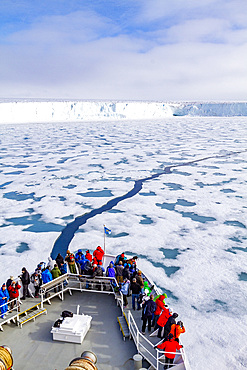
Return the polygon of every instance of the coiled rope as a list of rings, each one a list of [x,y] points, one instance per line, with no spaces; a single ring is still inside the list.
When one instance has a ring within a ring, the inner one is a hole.
[[[73,360],[69,367],[68,367],[64,370],[97,370],[97,367],[90,361],[86,359],[76,359],[74,360]]]
[[[13,364],[13,359],[11,354],[11,350],[8,347],[0,346],[0,370],[10,370],[12,368]]]

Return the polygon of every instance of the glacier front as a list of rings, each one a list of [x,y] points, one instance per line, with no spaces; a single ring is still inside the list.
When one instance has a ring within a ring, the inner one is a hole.
[[[136,119],[134,120],[147,119],[161,119],[174,116],[247,116],[247,102],[188,102],[180,102],[176,103],[168,102],[122,101],[82,101],[78,100],[70,101],[61,101],[51,100],[47,101],[37,100],[29,100],[29,101],[17,99],[16,101],[10,101],[4,100],[0,101],[0,123],[8,124],[11,123],[34,123],[57,122],[103,121]]]

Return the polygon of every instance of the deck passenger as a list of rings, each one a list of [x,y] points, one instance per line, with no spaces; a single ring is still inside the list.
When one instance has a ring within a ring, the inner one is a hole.
[[[165,351],[165,361],[164,370],[169,369],[167,368],[173,367],[173,363],[175,356],[176,350],[178,350],[181,348],[183,348],[183,346],[178,344],[173,338],[173,335],[171,334],[170,333],[167,341],[163,341],[163,343],[159,344],[156,348],[160,349]]]
[[[30,297],[30,295],[29,291],[28,286],[30,283],[30,276],[28,272],[24,266],[22,269],[22,275],[20,275],[21,283],[22,281],[23,291],[23,297],[21,299],[25,300],[27,298],[25,297]]]
[[[61,263],[61,265],[60,270],[62,275],[67,274],[67,264],[65,262]]]
[[[11,275],[10,277],[6,282],[6,286],[7,290],[12,283],[14,279],[13,275],[12,277]]]
[[[148,322],[148,331],[151,331],[152,316],[156,309],[156,304],[153,300],[154,296],[151,294],[149,299],[148,300],[144,302],[143,307],[142,319],[143,321],[142,330],[142,334],[146,335],[145,334],[146,325]]]
[[[137,310],[141,310],[140,303],[138,300],[139,297],[141,292],[141,288],[139,284],[137,283],[135,278],[134,277],[131,283],[130,288],[130,289],[132,293],[132,309],[135,310],[135,303],[137,300]]]
[[[141,286],[142,292],[143,294],[144,292],[144,282],[142,277],[142,273],[139,269],[138,272],[136,276],[136,280],[139,285]]]
[[[184,333],[185,332],[185,328],[182,321],[178,321],[177,324],[173,324],[171,327],[171,329],[170,333],[173,334],[174,340],[178,342],[179,344],[179,338],[180,334]]]
[[[87,261],[85,264],[83,272],[84,275],[92,275],[93,271],[92,263],[88,260]]]
[[[136,268],[136,264],[134,261],[130,266],[129,270],[131,275],[131,280],[136,277],[137,272]]]
[[[31,276],[31,282],[32,282],[35,289],[35,298],[39,298],[39,292],[41,284],[42,284],[41,273],[39,275],[39,273],[36,269],[35,271]]]
[[[127,278],[129,280],[131,279],[131,275],[129,269],[129,264],[126,263],[123,270],[123,279]]]
[[[47,268],[48,266],[50,271],[55,267],[53,266],[57,263],[56,262],[54,259],[53,261],[51,257],[48,257],[48,259]]]
[[[155,326],[159,329],[158,332],[158,338],[161,338],[162,336],[162,331],[167,322],[168,319],[171,315],[172,310],[170,309],[164,308],[162,312],[157,321],[157,325]]]
[[[125,261],[124,262],[128,263],[130,265],[135,264],[135,266],[138,258],[137,256],[133,256],[132,258],[128,259]]]
[[[128,301],[127,298],[129,290],[130,282],[128,279],[124,279],[123,283],[121,287],[121,291],[123,295],[124,307],[125,309],[128,305]]]
[[[55,258],[57,259],[55,259],[59,269],[60,269],[62,264],[64,263],[64,259],[60,253],[58,253],[57,257]]]
[[[14,281],[13,280],[11,284],[8,288],[8,290],[10,298],[11,303],[10,304],[10,309],[12,310],[14,307],[15,301],[16,303],[17,308],[18,306],[18,311],[20,311],[20,306],[18,298],[19,296],[19,291],[21,287],[21,285],[20,285]]]
[[[165,306],[164,302],[165,296],[161,295],[156,299],[155,304],[156,302],[156,309],[154,313],[153,322],[152,320],[152,325],[154,328],[155,331],[157,328],[157,322],[159,317],[161,313],[165,308]]]
[[[124,262],[125,263],[127,259],[124,254],[125,253],[121,253],[121,254],[117,256],[115,261],[115,265],[118,265],[120,261],[121,261],[124,266]]]
[[[61,272],[57,265],[58,264],[55,264],[53,270],[52,268],[51,272],[53,279],[55,279],[59,277],[60,275],[61,277]]]
[[[117,281],[119,285],[122,283],[123,283],[123,271],[124,269],[122,261],[121,260],[117,266],[116,264],[116,275]]]
[[[105,253],[104,252],[103,250],[99,245],[93,253],[94,258],[94,262],[97,264],[102,264],[102,260]]]
[[[93,278],[97,276],[101,276],[102,278],[103,274],[103,270],[101,266],[96,264],[94,264],[93,267],[93,271],[92,276]]]
[[[51,272],[50,273],[49,268],[48,266],[43,270],[42,274],[42,278],[43,284],[49,283],[48,282],[53,280]]]
[[[144,281],[144,291],[147,296],[151,296],[150,295],[152,292],[154,286],[152,285],[153,286],[149,287],[148,281]]]
[[[76,274],[75,258],[74,254],[72,253],[68,250],[67,249],[67,254],[65,258],[65,261],[68,262],[70,272],[74,274]]]
[[[173,313],[173,315],[169,317],[164,327],[164,331],[163,338],[166,340],[167,339],[169,334],[171,330],[172,325],[177,323],[175,319],[179,316],[178,315],[177,313]]]
[[[44,270],[43,268],[42,275],[41,274],[42,278],[43,284],[49,283],[48,282],[53,280],[51,272],[49,271],[49,267],[47,266]],[[45,294],[45,298],[49,297],[48,296],[48,292],[46,290]]]
[[[42,269],[42,263],[40,263],[36,266],[38,267],[35,269],[35,273],[36,271],[38,275],[40,280],[40,286],[42,283],[42,276],[41,278],[42,270],[44,267],[45,269],[45,263],[44,266]]]
[[[88,261],[92,262],[92,256],[89,250],[87,250],[85,256],[85,257]]]
[[[116,275],[116,271],[114,267],[113,261],[112,260],[107,268],[106,273],[107,278],[108,277],[114,277],[115,279]]]
[[[57,265],[58,264],[55,264],[53,270],[52,268],[51,272],[53,279],[55,279],[59,277],[60,275],[61,277],[61,272]],[[54,290],[55,294],[57,292],[57,288],[55,286]],[[60,285],[58,289],[60,290]]]
[[[7,289],[6,288],[6,284],[4,283],[1,288],[0,291],[0,302],[1,318],[4,318],[5,316],[5,314],[8,310],[8,306],[7,302],[8,302],[10,297]]]

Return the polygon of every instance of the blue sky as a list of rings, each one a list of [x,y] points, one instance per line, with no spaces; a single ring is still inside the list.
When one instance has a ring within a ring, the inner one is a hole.
[[[138,100],[155,100],[176,101],[187,100],[247,100],[247,0],[172,0],[133,1],[123,0],[94,1],[82,0],[61,1],[55,0],[0,1],[0,98],[44,98]]]

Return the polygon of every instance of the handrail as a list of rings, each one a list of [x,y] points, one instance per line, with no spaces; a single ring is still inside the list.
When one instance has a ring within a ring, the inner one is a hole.
[[[111,277],[103,277],[99,276],[92,278],[93,276],[68,273],[61,276],[47,283],[42,285],[40,290],[41,300],[41,307],[43,308],[44,302],[48,301],[50,304],[50,300],[56,296],[59,296],[63,301],[63,296],[66,291],[69,291],[72,295],[71,291],[75,290],[84,291],[99,292],[104,293],[117,295],[115,294],[112,284],[113,281],[117,285],[116,279]],[[101,288],[105,287],[106,289],[108,286],[108,290],[102,290],[90,289],[90,285],[95,286],[99,284]]]
[[[164,351],[156,349],[154,354],[154,346],[139,330],[137,326],[134,318],[130,311],[128,313],[128,317],[130,334],[136,344],[137,349],[140,354],[156,369],[162,369],[164,365]],[[168,353],[173,354],[178,357],[180,355],[181,355],[182,361],[184,364],[184,369],[189,369],[185,366],[184,355],[183,357],[184,353],[183,351],[178,351],[180,352],[165,352]],[[141,343],[140,338],[142,338],[142,342]]]

